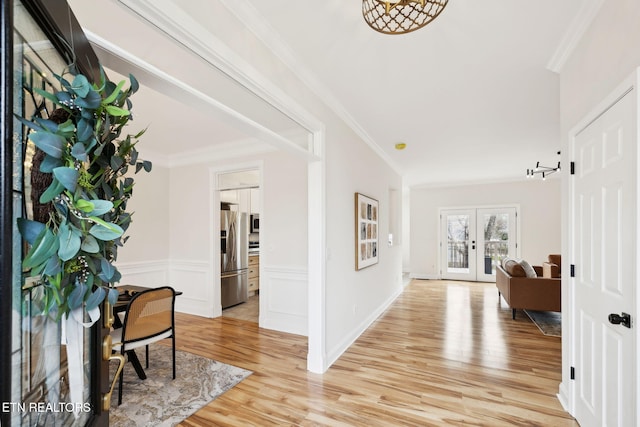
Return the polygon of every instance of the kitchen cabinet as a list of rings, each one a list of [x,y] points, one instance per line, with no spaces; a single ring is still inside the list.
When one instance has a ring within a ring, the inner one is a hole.
[[[231,190],[224,190],[220,191],[220,202],[227,203],[238,206],[235,208],[241,212],[250,213],[251,211],[250,205],[252,197],[249,189],[233,189]]]
[[[251,189],[250,190],[250,213],[253,214],[259,214],[260,212],[260,188],[253,188]]]
[[[252,296],[259,292],[259,255],[249,255],[248,274],[248,295]]]
[[[238,204],[239,203],[239,199],[237,190],[225,190],[220,192],[220,201],[224,203],[234,204]]]

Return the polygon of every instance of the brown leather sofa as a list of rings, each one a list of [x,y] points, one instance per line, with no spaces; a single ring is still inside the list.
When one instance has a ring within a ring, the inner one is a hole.
[[[531,266],[538,277],[527,277],[525,270],[514,265],[518,262],[512,259],[511,262],[504,263],[496,267],[496,285],[500,294],[512,309],[512,318],[515,319],[517,309],[526,309],[542,311],[550,311],[561,312],[561,278],[549,278],[541,277],[543,273],[542,266]],[[530,270],[530,275],[534,274]]]
[[[545,261],[542,266],[543,270],[542,276],[548,278],[561,278],[561,254],[549,254],[548,257],[548,261]]]

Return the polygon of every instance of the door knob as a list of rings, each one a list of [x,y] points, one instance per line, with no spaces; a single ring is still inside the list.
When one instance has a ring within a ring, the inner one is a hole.
[[[631,328],[631,317],[629,314],[625,313],[621,313],[621,315],[620,315],[613,313],[608,316],[609,323],[616,325],[621,324],[627,328]]]

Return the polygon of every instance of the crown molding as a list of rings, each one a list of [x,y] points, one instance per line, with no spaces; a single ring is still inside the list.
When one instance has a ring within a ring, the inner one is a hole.
[[[233,125],[242,130],[251,137],[310,160],[315,160],[318,156],[285,137],[252,120],[223,104],[215,99],[147,62],[118,46],[89,31],[85,31],[89,40],[96,51],[102,53],[113,61],[123,62],[137,70],[134,74],[145,75],[171,88],[182,97],[187,96],[194,102],[198,102],[222,112]],[[169,160],[169,166],[173,161],[173,155]]]
[[[553,72],[557,73],[561,72],[566,62],[569,58],[593,21],[597,15],[605,0],[584,0],[576,16],[572,21],[547,65],[547,69]]]
[[[210,147],[192,150],[169,156],[150,149],[145,148],[144,153],[144,159],[152,162],[154,167],[163,167],[168,169],[206,163],[215,163],[223,161],[268,153],[276,151],[276,148],[250,137],[249,139],[230,141]]]
[[[248,139],[233,141],[221,144],[217,144],[213,147],[208,147],[178,154],[171,156],[168,167],[172,168],[204,163],[211,163],[238,158],[257,155],[277,151],[274,147],[253,138]]]
[[[529,179],[520,175],[518,176],[512,176],[495,179],[467,180],[446,182],[422,183],[409,183],[404,187],[410,190],[424,190],[449,188],[468,187],[497,184],[530,184],[539,183],[542,185],[548,181],[553,182],[561,178],[562,174],[554,174],[545,180],[539,179]]]
[[[234,51],[219,39],[208,29],[204,27],[187,14],[172,0],[157,1],[147,0],[117,0],[142,18],[197,55],[211,65],[229,76],[252,93],[277,109],[307,130],[312,134],[324,131],[324,124],[307,111],[299,104],[278,87],[272,83]]]
[[[218,0],[233,14],[281,61],[319,98],[339,117],[388,165],[397,173],[402,176],[402,170],[353,117],[329,89],[318,80],[314,73],[309,70],[307,66],[302,65],[290,48],[272,27],[265,20],[250,2],[246,0]]]

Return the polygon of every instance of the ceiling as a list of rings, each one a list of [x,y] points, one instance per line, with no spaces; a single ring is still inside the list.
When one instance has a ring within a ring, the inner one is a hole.
[[[539,161],[547,166],[556,164],[561,144],[558,71],[575,41],[593,17],[603,0],[451,0],[439,17],[424,28],[405,35],[384,35],[371,30],[362,19],[360,1],[324,0],[316,2],[295,0],[193,0],[179,4],[168,0],[154,4],[179,6],[181,19],[191,22],[191,33],[212,44],[223,23],[211,24],[223,15],[220,8],[251,29],[256,39],[263,42],[393,167],[404,176],[406,186],[447,184],[524,179],[525,171]],[[185,52],[184,45],[174,44],[157,27],[146,22],[145,12],[133,12],[131,5],[149,2],[133,0],[101,2],[101,13],[97,15],[91,1],[69,0],[72,9],[96,46],[101,61],[115,74],[133,72],[145,87],[134,99],[135,119],[149,129],[144,138],[153,141],[152,152],[170,162],[200,156],[212,147],[226,147],[244,141],[248,149],[265,150],[286,146],[272,133],[292,135],[297,124],[224,74],[214,77],[214,94],[199,86],[197,71],[204,53]],[[155,66],[150,69],[125,56],[123,50]],[[116,19],[120,29],[132,28],[135,34],[112,30]],[[302,147],[307,143],[304,135],[290,138]],[[403,151],[394,150],[397,141],[408,144]],[[219,104],[230,106],[232,112],[221,112]],[[254,123],[261,123],[267,130],[255,131]],[[239,119],[232,111],[240,112],[247,120]]]

